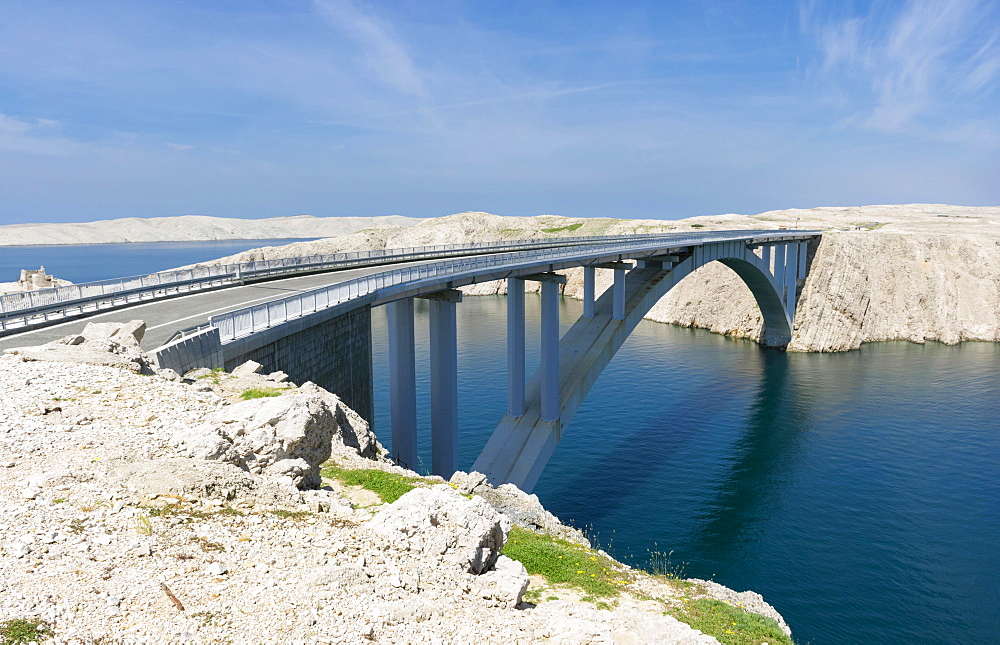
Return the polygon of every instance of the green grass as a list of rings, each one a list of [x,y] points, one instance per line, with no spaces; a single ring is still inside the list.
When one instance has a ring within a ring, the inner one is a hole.
[[[610,597],[619,595],[620,589],[630,581],[615,568],[613,561],[587,548],[547,536],[539,534],[514,526],[501,553],[522,563],[530,574],[542,575],[551,584],[564,584],[574,586],[595,597]]]
[[[376,469],[345,469],[334,465],[324,468],[321,472],[322,476],[338,480],[347,485],[358,486],[374,492],[386,503],[392,503],[408,492],[415,488],[414,482],[423,481],[419,478],[402,476]]]
[[[763,642],[773,645],[794,645],[793,640],[782,632],[777,622],[772,619],[756,614],[746,612],[739,608],[717,600],[702,598],[685,603],[684,607],[669,611],[670,615],[698,630],[714,637],[725,645],[759,645]]]
[[[571,224],[566,226],[553,228],[547,228],[541,229],[542,232],[547,233],[554,233],[566,231],[575,231],[582,227],[584,223],[580,222],[580,223]]]
[[[40,641],[52,634],[51,628],[45,622],[38,620],[14,619],[0,624],[0,645],[10,645],[28,643],[34,641]]]
[[[275,388],[253,388],[243,391],[240,397],[244,400],[249,400],[253,399],[280,396],[284,390]]]
[[[690,226],[693,228],[703,228],[706,226],[702,224],[691,224]]]

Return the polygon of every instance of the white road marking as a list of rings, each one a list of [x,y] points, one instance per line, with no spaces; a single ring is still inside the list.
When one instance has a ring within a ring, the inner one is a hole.
[[[4,337],[4,340],[9,339],[29,336],[34,334],[43,333],[49,330],[79,323],[85,321],[90,321],[110,315],[115,315],[124,310],[133,311],[147,307],[162,304],[167,300],[177,302],[191,297],[204,295],[207,291],[199,291],[168,299],[163,298],[126,307],[120,307],[72,320],[14,334]],[[179,319],[184,320],[224,309],[238,309],[245,305],[237,303],[230,306]],[[245,285],[226,289],[230,294],[240,289],[253,289],[258,285]],[[273,295],[245,302],[250,303],[266,300],[275,299],[280,296]],[[312,276],[295,276],[284,280],[297,280]],[[311,287],[307,289],[294,290],[288,293],[297,293],[318,287]],[[155,329],[164,325],[158,325],[147,329]],[[276,284],[280,280],[264,284]]]
[[[240,309],[252,304],[262,301],[272,300],[276,299],[274,295],[259,298],[254,300],[250,300],[228,306],[207,311],[177,319],[171,321],[147,328],[147,330],[152,330],[156,329],[194,318],[197,318],[221,311]],[[287,292],[287,296],[308,291],[316,287],[311,287],[307,289],[301,289]]]

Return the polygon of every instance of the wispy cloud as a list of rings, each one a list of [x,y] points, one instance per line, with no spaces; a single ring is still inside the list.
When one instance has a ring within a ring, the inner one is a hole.
[[[996,5],[980,0],[911,0],[903,5],[873,5],[872,13],[859,16],[832,15],[821,12],[814,2],[801,5],[802,28],[814,37],[821,59],[822,82],[827,83],[859,83],[863,98],[863,123],[874,129],[889,132],[899,132],[924,120],[948,116],[941,113],[957,100],[974,99],[983,92],[995,87],[1000,73],[1000,50],[994,28],[997,18]]]
[[[50,119],[39,119],[29,120],[0,114],[0,151],[43,156],[66,156],[77,154],[81,149],[81,145],[75,142],[52,133],[52,130],[58,126],[58,122]]]
[[[170,148],[174,150],[181,151],[185,151],[190,150],[194,148],[194,146],[189,144],[183,144],[168,142],[165,144]]]
[[[383,83],[403,93],[420,97],[428,96],[425,83],[406,47],[389,25],[378,19],[373,13],[364,11],[349,0],[315,0],[315,5],[322,15],[333,25],[353,40],[360,49],[365,66]]]

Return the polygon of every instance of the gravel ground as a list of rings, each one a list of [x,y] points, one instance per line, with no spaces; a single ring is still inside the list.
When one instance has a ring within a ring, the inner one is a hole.
[[[170,440],[176,430],[201,422],[216,409],[233,403],[240,381],[224,376],[188,384],[107,367],[51,362],[27,362],[5,355],[0,363],[0,563],[0,623],[13,619],[41,619],[52,625],[57,643],[127,642],[338,643],[375,642],[452,643],[519,642],[712,643],[716,640],[662,614],[663,606],[623,595],[614,611],[598,610],[593,604],[569,599],[513,607],[472,594],[477,577],[433,556],[405,550],[366,527],[378,507],[365,506],[366,494],[337,486],[318,491],[299,491],[288,481],[253,477],[231,465],[182,458]],[[391,465],[355,457],[355,464],[408,472]],[[774,610],[761,601],[763,613]]]

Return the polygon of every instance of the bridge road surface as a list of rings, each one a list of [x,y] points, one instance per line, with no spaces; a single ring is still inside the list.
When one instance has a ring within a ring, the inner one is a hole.
[[[144,350],[149,351],[164,344],[176,331],[208,321],[210,316],[223,313],[315,288],[334,284],[371,274],[435,261],[423,260],[298,276],[212,290],[122,307],[33,330],[23,332],[0,338],[0,352],[7,348],[40,345],[73,334],[79,334],[89,322],[123,322],[136,319],[145,321],[147,326],[141,345]]]

